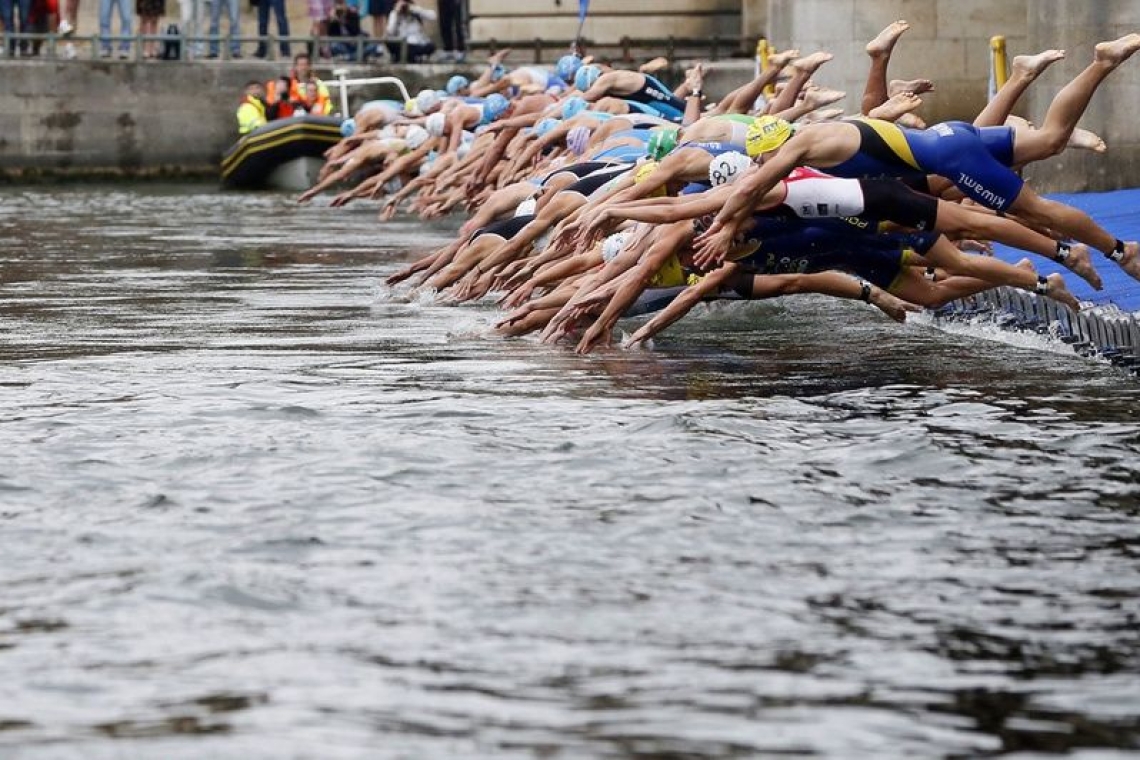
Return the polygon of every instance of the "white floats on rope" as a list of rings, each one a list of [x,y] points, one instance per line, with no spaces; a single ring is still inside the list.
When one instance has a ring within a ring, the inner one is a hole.
[[[396,86],[402,97],[403,102],[407,103],[411,98],[402,80],[396,77],[388,76],[353,79],[347,79],[348,69],[337,69],[333,71],[334,80],[326,82],[327,86],[340,88],[341,115],[346,119],[351,115],[348,108],[348,87],[382,84],[390,84]]]

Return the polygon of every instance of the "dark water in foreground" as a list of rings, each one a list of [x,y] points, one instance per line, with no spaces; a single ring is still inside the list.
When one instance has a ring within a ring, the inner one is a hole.
[[[5,190],[0,198],[0,383],[3,389],[0,474],[0,758],[686,757],[815,754],[839,758],[957,756],[1065,751],[1103,757],[1140,747],[1140,386],[1112,368],[1039,347],[1022,348],[915,324],[899,329],[859,305],[812,299],[723,309],[685,322],[648,352],[613,351],[591,358],[486,336],[490,307],[441,308],[380,291],[378,278],[448,233],[407,223],[377,227],[370,209],[293,208],[285,198],[149,188]]]

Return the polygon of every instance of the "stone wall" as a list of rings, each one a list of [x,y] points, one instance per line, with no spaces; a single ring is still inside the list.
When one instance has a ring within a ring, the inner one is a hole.
[[[221,155],[237,139],[235,113],[246,80],[267,80],[282,72],[284,64],[252,62],[163,64],[112,61],[86,62],[7,61],[0,65],[0,175],[14,177],[47,174],[216,174]],[[400,77],[412,93],[428,85],[440,87],[457,68],[444,66],[388,67],[382,72]],[[358,104],[371,97],[396,97],[390,88],[355,91],[349,103]],[[376,75],[375,70],[349,69],[349,76]],[[318,74],[329,77],[331,71],[318,66]]]
[[[1005,35],[1010,55],[1027,51],[1026,20],[1027,0],[813,0],[770,0],[768,11],[769,40],[780,50],[793,44],[805,54],[820,49],[831,51],[836,57],[820,71],[817,82],[847,92],[846,111],[857,114],[869,63],[864,45],[895,19],[906,19],[912,26],[896,47],[888,77],[904,80],[926,77],[936,81],[936,91],[927,95],[920,115],[929,122],[972,116],[985,104],[989,67],[989,37],[998,34]]]
[[[1135,115],[1140,100],[1140,56],[1136,56],[1115,72],[1099,87],[1079,125],[1100,134],[1109,146],[1108,154],[1103,155],[1082,151],[1067,151],[1058,157],[1031,165],[1025,173],[1037,189],[1062,191],[1103,190],[1140,186],[1140,122]],[[1135,0],[1034,0],[1029,4],[1028,27],[1029,50],[1058,48],[1066,50],[1066,59],[1053,65],[1027,92],[1025,98],[1025,116],[1041,123],[1054,96],[1092,60],[1093,48],[1097,42],[1116,38],[1140,30],[1140,3]]]

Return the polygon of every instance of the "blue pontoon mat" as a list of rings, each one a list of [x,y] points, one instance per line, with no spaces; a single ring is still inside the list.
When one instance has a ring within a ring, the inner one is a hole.
[[[1066,284],[1077,299],[1098,304],[1113,304],[1126,312],[1140,312],[1140,282],[1125,274],[1121,268],[1094,250],[1091,254],[1095,266],[1102,278],[1104,287],[1102,291],[1095,291],[1085,281],[1054,263],[1039,257],[1030,257],[1042,276],[1058,271],[1065,274]],[[1112,235],[1123,240],[1140,240],[1140,188],[1100,193],[1054,194],[1047,197],[1069,204],[1086,212]],[[1024,257],[1025,253],[1005,246],[995,246],[995,256],[1012,263]]]

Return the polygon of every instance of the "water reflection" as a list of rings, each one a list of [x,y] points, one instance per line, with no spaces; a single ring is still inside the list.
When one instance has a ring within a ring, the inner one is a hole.
[[[1110,367],[1058,353],[942,333],[922,323],[899,329],[857,306],[814,299],[713,309],[672,329],[650,352],[606,351],[592,358],[488,335],[489,307],[442,308],[377,285],[397,263],[446,240],[450,227],[376,226],[373,209],[296,208],[287,197],[222,195],[204,187],[18,190],[1,203],[0,380],[8,401],[0,418],[7,454],[0,468],[0,514],[6,539],[0,570],[0,753],[29,757],[359,756],[383,748],[401,756],[942,756],[1138,748],[1140,591],[1140,387]]]

